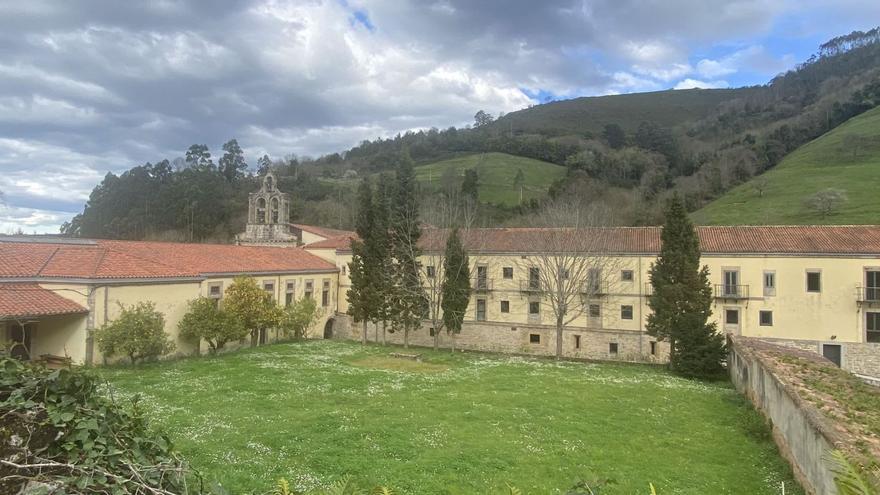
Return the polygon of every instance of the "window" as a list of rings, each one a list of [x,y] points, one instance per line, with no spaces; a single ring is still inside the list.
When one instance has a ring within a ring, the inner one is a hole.
[[[529,342],[532,344],[539,344],[541,339],[540,338],[540,334],[529,334]]]
[[[875,302],[880,301],[880,271],[876,270],[866,270],[866,281],[864,299],[867,301]]]
[[[429,266],[426,266],[426,274],[428,278],[435,278],[436,274],[436,271],[435,266],[431,265],[427,265]]]
[[[601,285],[601,270],[597,268],[589,268],[587,276],[587,290],[592,294],[596,294],[600,293]]]
[[[434,335],[435,337],[435,329],[434,327],[430,327],[429,330],[429,336],[433,337]]]
[[[540,273],[539,268],[535,267],[531,267],[529,270],[528,288],[532,290],[538,290],[540,287]]]
[[[274,301],[275,293],[275,286],[274,282],[264,281],[263,284],[263,288],[273,299]]]
[[[765,271],[763,274],[763,292],[764,296],[775,296],[776,292],[775,291],[776,287],[775,282],[775,271]]]
[[[866,338],[867,342],[880,342],[880,312],[866,312],[866,327],[867,333]]]
[[[759,311],[759,322],[760,326],[773,326],[773,315],[772,311],[764,310]]]
[[[510,306],[509,301],[505,300],[501,300],[503,301],[500,301],[500,312],[503,313],[509,313],[510,311]]]
[[[294,298],[294,294],[289,292],[285,294],[285,306],[289,306],[292,305]]]
[[[564,280],[568,280],[570,277],[570,270],[564,268],[560,268],[559,273],[560,271],[561,279]]]
[[[729,325],[739,325],[739,310],[735,309],[726,309],[725,312],[725,323]]]
[[[609,354],[613,355],[617,355],[618,353],[618,343],[609,343]]]
[[[651,341],[650,344],[650,354],[652,355],[656,355],[657,351],[657,342],[655,341]]]
[[[504,279],[512,279],[513,277],[513,268],[511,267],[503,267],[502,270]]]
[[[220,299],[222,296],[222,282],[218,282],[209,284],[209,297],[215,299]]]
[[[579,335],[574,335],[574,348],[576,349],[580,349],[581,345],[581,336]]]
[[[533,302],[529,302],[529,314],[532,315],[539,315],[540,311],[540,303],[536,301],[531,301]]]
[[[632,282],[634,279],[634,274],[632,270],[622,270],[621,273],[621,280],[625,282]]]
[[[811,292],[818,293],[821,291],[821,273],[818,271],[808,271],[806,275],[806,288],[807,292]]]
[[[341,268],[341,273],[342,275],[346,275],[346,265],[342,265]]]
[[[313,281],[311,280],[306,280],[305,284],[304,297],[311,299],[312,298],[313,290]]]
[[[487,267],[483,265],[484,266],[477,266],[476,279],[475,289],[479,289],[484,290],[488,289]]]
[[[597,318],[601,316],[600,304],[590,304],[588,313],[590,318]]]
[[[486,321],[486,299],[476,299],[476,321]]]
[[[628,320],[632,320],[633,318],[633,306],[631,305],[622,305],[621,308],[621,319]]]
[[[324,279],[322,285],[322,306],[325,307],[329,306],[330,292],[330,287],[331,283],[329,279]]]
[[[725,270],[723,273],[723,296],[739,296],[739,270]]]
[[[285,305],[290,306],[294,302],[295,298],[295,281],[287,281],[285,288]]]

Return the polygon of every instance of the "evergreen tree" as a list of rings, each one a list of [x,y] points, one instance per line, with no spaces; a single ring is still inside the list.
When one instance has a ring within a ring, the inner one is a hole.
[[[393,299],[393,271],[391,250],[390,227],[390,202],[391,198],[389,184],[392,180],[390,176],[384,173],[379,176],[374,203],[373,233],[370,238],[370,248],[376,268],[373,281],[376,292],[376,306],[373,316],[378,331],[378,323],[382,322],[382,343],[385,344],[385,335],[387,324],[391,317],[391,303]]]
[[[443,313],[443,320],[444,326],[452,341],[451,351],[455,351],[455,335],[460,332],[470,299],[471,290],[469,276],[469,258],[460,239],[457,227],[451,233],[447,240],[443,268],[445,272],[442,289],[442,300],[441,305]]]
[[[395,329],[402,329],[404,333],[404,346],[408,348],[408,337],[410,331],[418,328],[428,312],[428,301],[421,281],[419,259],[421,252],[418,246],[421,230],[419,221],[418,200],[416,194],[416,180],[411,161],[404,161],[398,166],[392,200],[390,232],[391,236],[391,252],[393,260],[393,275],[392,324]]]
[[[222,147],[224,154],[219,161],[220,172],[228,182],[232,182],[239,178],[244,176],[247,169],[247,164],[245,161],[243,152],[236,139],[232,139],[225,143]]]
[[[366,345],[368,322],[374,318],[375,309],[378,303],[375,283],[376,263],[371,249],[374,232],[374,205],[372,187],[366,178],[361,183],[358,190],[358,209],[356,221],[356,232],[360,238],[351,242],[353,257],[349,265],[349,275],[351,279],[351,287],[347,293],[349,304],[349,313],[355,321],[363,323],[362,343]]]
[[[474,169],[467,169],[464,174],[464,178],[461,187],[461,191],[463,196],[476,202],[478,198],[479,186],[478,172]]]
[[[687,214],[681,199],[677,195],[672,198],[666,213],[666,222],[663,228],[661,251],[657,261],[651,265],[650,274],[653,291],[648,303],[652,311],[648,318],[647,329],[649,334],[670,343],[670,366],[676,372],[689,377],[708,377],[722,372],[721,364],[725,356],[724,337],[717,332],[716,324],[708,321],[711,314],[712,293],[707,266],[700,267],[700,248],[697,233]]]

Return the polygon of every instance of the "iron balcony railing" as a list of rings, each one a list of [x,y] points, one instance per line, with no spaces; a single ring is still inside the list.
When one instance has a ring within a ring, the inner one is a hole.
[[[475,277],[471,282],[472,289],[475,291],[489,291],[493,289],[493,280],[485,277]]]
[[[598,281],[586,282],[582,288],[581,293],[589,297],[597,297],[609,294],[609,290],[607,282]]]
[[[715,298],[724,299],[748,299],[749,295],[749,285],[717,284],[716,284],[714,287]]]
[[[880,303],[880,287],[857,287],[857,301],[860,302],[876,303]]]
[[[534,279],[530,280],[520,281],[520,290],[523,292],[542,292],[542,285],[540,280],[535,280]]]
[[[653,295],[654,289],[652,283],[648,282],[644,284],[644,289],[642,295],[646,297],[649,297]]]

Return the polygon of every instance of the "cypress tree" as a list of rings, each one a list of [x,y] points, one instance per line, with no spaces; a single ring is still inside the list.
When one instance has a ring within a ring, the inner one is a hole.
[[[451,337],[451,350],[455,351],[455,337],[461,330],[464,318],[470,299],[471,290],[469,276],[469,258],[460,239],[457,227],[451,233],[447,240],[444,258],[444,279],[442,289],[442,300],[441,304],[444,326],[447,332]]]
[[[650,335],[670,343],[670,367],[679,374],[692,377],[708,377],[723,372],[721,364],[726,354],[723,336],[718,333],[715,323],[707,321],[711,315],[712,293],[707,266],[700,267],[700,251],[698,235],[680,199],[676,194],[671,200],[666,213],[666,219],[661,236],[662,244],[659,258],[651,265],[650,276],[653,292],[647,303],[653,312],[648,316],[647,330]]]
[[[391,252],[393,259],[393,272],[394,292],[392,308],[393,312],[392,322],[395,329],[402,329],[404,333],[404,346],[408,348],[408,337],[411,330],[418,328],[428,312],[428,300],[421,282],[419,258],[422,252],[417,245],[422,233],[419,221],[418,202],[416,194],[416,180],[411,161],[403,160],[398,167],[393,195],[391,215]]]
[[[374,282],[376,267],[374,258],[371,254],[371,241],[374,234],[374,204],[372,190],[369,180],[365,179],[360,185],[358,191],[358,211],[356,219],[356,231],[360,239],[352,240],[351,245],[353,257],[349,265],[349,274],[351,281],[351,287],[347,293],[349,304],[349,313],[355,321],[361,322],[363,326],[362,344],[366,344],[368,323],[374,316],[377,303],[377,294]]]
[[[387,323],[391,316],[391,304],[393,300],[393,271],[391,250],[390,227],[390,191],[389,184],[392,179],[384,173],[379,176],[374,203],[373,232],[370,247],[376,270],[373,281],[376,292],[376,306],[373,316],[378,331],[378,322],[382,322],[382,343],[385,344],[385,335]]]

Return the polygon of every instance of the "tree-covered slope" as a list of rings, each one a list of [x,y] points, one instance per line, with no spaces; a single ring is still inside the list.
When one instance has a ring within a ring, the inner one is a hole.
[[[501,153],[479,153],[418,166],[415,170],[417,178],[421,184],[431,190],[435,190],[445,187],[459,188],[466,170],[476,170],[478,179],[478,197],[481,202],[512,206],[520,203],[520,192],[524,201],[546,197],[549,188],[552,183],[565,175],[565,167],[542,161]],[[516,178],[520,169],[522,173],[522,188]]]
[[[641,122],[651,122],[663,127],[673,127],[705,118],[723,102],[743,97],[752,92],[750,88],[732,89],[704,89],[672,90],[593,97],[585,97],[548,103],[510,113],[491,124],[496,130],[551,135],[585,134],[600,135],[605,125],[616,124],[628,132],[635,132]]]
[[[774,168],[733,189],[694,214],[694,219],[700,224],[876,224],[880,223],[880,194],[877,189],[880,184],[880,108],[875,108],[848,121],[829,132],[799,148],[787,156]],[[805,199],[828,187],[844,191],[848,199],[835,212],[824,216],[805,206]]]

